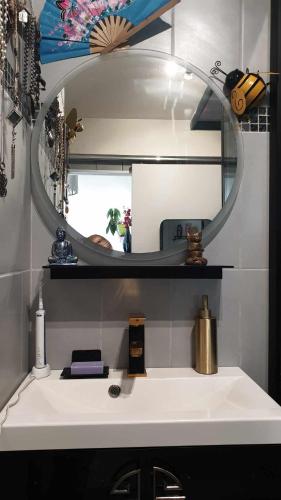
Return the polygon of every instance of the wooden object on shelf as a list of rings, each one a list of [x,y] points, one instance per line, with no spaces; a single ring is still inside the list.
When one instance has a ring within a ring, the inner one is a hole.
[[[206,266],[208,261],[203,256],[204,249],[203,249],[201,241],[202,239],[202,232],[196,227],[188,228],[187,235],[187,239],[188,243],[187,248],[187,253],[186,264],[189,265]]]

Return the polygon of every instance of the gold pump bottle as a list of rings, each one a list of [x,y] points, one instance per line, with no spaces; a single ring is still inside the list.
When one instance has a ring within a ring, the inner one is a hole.
[[[208,375],[217,373],[217,341],[216,322],[216,318],[212,317],[210,309],[208,307],[208,295],[202,295],[202,307],[199,311],[199,315],[195,321],[195,370],[199,373]]]

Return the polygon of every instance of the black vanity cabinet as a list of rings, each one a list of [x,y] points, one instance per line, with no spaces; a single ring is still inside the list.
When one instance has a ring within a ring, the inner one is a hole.
[[[1,491],[9,492],[9,497],[31,500],[59,499],[72,500],[162,500],[167,499],[190,500],[281,500],[281,445],[268,445],[266,446],[224,446],[165,448],[146,448],[83,450],[8,452],[0,453]]]

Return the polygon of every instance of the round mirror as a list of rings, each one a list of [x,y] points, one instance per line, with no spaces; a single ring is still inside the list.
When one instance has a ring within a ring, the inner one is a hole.
[[[80,258],[90,263],[176,263],[181,261],[186,247],[186,233],[189,226],[196,226],[203,231],[205,245],[213,238],[226,219],[233,205],[238,190],[241,168],[241,144],[236,119],[232,116],[228,102],[213,81],[192,65],[167,55],[148,51],[123,50],[110,55],[96,57],[83,64],[65,79],[51,95],[39,115],[32,139],[33,193],[41,215],[53,233],[58,225],[64,226]]]

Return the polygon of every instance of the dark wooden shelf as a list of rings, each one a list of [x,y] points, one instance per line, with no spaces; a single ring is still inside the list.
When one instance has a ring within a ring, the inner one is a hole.
[[[187,266],[183,265],[175,266],[99,266],[77,265],[72,266],[62,265],[54,265],[50,266],[42,266],[46,269],[50,269],[50,279],[120,279],[124,278],[128,279],[132,278],[151,279],[222,279],[222,272],[223,268],[233,268],[233,266]]]

